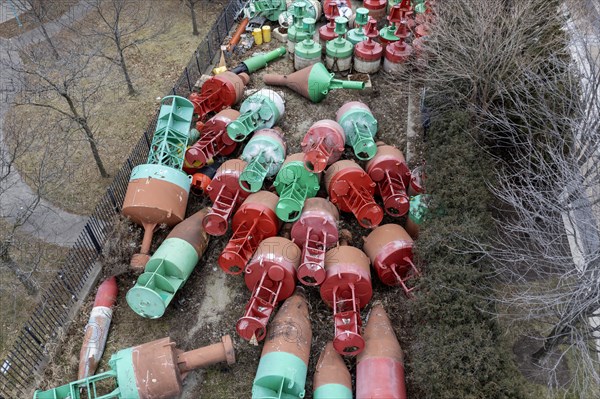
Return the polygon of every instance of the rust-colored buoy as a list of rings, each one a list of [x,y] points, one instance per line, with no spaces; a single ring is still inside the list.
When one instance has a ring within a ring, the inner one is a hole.
[[[325,258],[326,278],[320,289],[321,298],[333,309],[335,330],[333,344],[337,352],[344,355],[357,355],[364,349],[364,341],[360,333],[362,322],[360,316],[360,310],[366,306],[372,297],[372,290],[370,274],[370,265],[368,257],[360,250],[351,246],[341,245],[328,251]]]
[[[406,287],[406,281],[421,274],[412,262],[413,255],[412,252],[413,240],[402,226],[395,224],[386,224],[375,229],[365,238],[364,247],[364,251],[369,257],[380,279],[384,284],[394,286],[401,286],[407,295],[415,288]]]
[[[266,191],[260,191],[249,195],[232,218],[232,226],[234,233],[222,252],[218,260],[219,265],[227,274],[241,274],[252,255],[262,240],[276,235],[280,227],[280,222],[275,212],[279,198],[276,194]]]
[[[406,188],[409,184],[411,175],[402,152],[394,146],[386,145],[382,143],[378,143],[376,155],[372,159],[367,162],[366,171],[372,179],[377,185],[379,193],[383,200],[385,212],[389,215],[395,217],[404,216],[409,210],[409,199],[406,192]]]
[[[247,163],[239,159],[231,159],[223,163],[217,170],[215,176],[207,188],[207,191],[214,204],[203,221],[204,228],[208,234],[215,236],[220,236],[226,233],[231,216],[244,200],[248,197],[249,193],[241,189],[238,180]]]
[[[293,295],[285,301],[270,324],[252,389],[252,399],[295,398],[302,399],[305,395],[305,385],[312,338],[312,332],[308,308],[303,287],[297,287]]]
[[[403,358],[403,353],[390,321],[381,303],[376,303],[371,309],[364,333],[364,338],[366,342],[365,349],[357,358],[356,384],[356,399],[407,399],[406,393]]]
[[[334,163],[327,170],[325,176],[325,186],[329,194],[330,201],[336,205],[341,211],[353,213],[361,226],[367,228],[372,228],[380,224],[383,218],[383,211],[380,206],[376,203],[373,197],[376,185],[365,171],[355,162],[348,160],[342,160]]]
[[[352,389],[351,376],[341,356],[335,350],[332,342],[328,342],[321,354],[317,363],[314,375],[313,388],[313,399],[352,399]]]
[[[252,296],[246,307],[244,316],[239,319],[236,326],[239,335],[246,340],[254,342],[263,340],[266,334],[267,323],[277,303],[286,299],[294,292],[297,279],[296,273],[300,260],[300,250],[296,244],[283,237],[270,237],[261,242],[252,258],[246,267],[244,276],[247,287],[252,291]]]
[[[293,241],[302,248],[302,258],[301,263],[298,269],[298,278],[302,284],[310,286],[319,285],[325,280],[326,275],[324,262],[327,249],[337,243],[338,239],[338,229],[339,213],[336,207],[326,199],[316,197],[307,199],[299,220],[294,223],[290,233]]]
[[[321,120],[313,124],[305,135],[301,144],[304,154],[304,163],[307,170],[316,173],[323,172],[327,166],[340,159],[344,149],[345,143],[345,134],[343,128],[336,122],[332,120]]]

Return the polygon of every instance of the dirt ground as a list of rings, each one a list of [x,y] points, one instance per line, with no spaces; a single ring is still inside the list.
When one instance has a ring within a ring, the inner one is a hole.
[[[242,314],[250,295],[241,276],[225,275],[216,261],[230,235],[230,230],[226,236],[212,238],[204,256],[189,279],[175,297],[164,316],[157,320],[147,320],[136,315],[126,304],[125,294],[135,283],[137,277],[128,271],[119,277],[120,293],[107,346],[101,367],[105,367],[109,356],[120,349],[171,335],[180,348],[188,350],[219,341],[222,335],[230,334],[235,342],[237,363],[231,366],[219,365],[191,373],[185,380],[183,398],[221,399],[238,397],[249,398],[262,346],[254,346],[238,337],[235,328],[236,321]],[[321,104],[314,104],[287,89],[279,89],[285,94],[286,112],[278,124],[284,131],[288,146],[288,154],[300,151],[300,142],[311,124],[321,119],[335,119],[336,110],[347,101],[358,100],[368,104],[380,124],[376,139],[397,146],[404,151],[406,139],[407,95],[400,87],[395,87],[391,96],[389,88],[390,78],[380,73],[372,77],[372,88],[361,91],[333,90]],[[62,353],[56,357],[47,371],[39,388],[45,389],[63,384],[75,378],[83,329],[93,298],[93,294],[68,334]],[[318,287],[307,288],[313,333],[312,348],[306,387],[307,398],[312,397],[312,375],[319,355],[326,342],[333,338],[332,312],[320,298]],[[400,289],[384,286],[372,275],[374,296],[371,302],[382,301],[394,325],[401,344],[407,349],[412,315],[408,313],[407,300]],[[293,63],[287,57],[252,75],[248,90],[263,87],[261,76],[265,73],[293,73]],[[343,214],[338,228],[351,230],[353,237],[351,244],[362,249],[362,237],[368,234],[369,230],[361,228],[351,214]],[[139,244],[139,228],[135,228],[118,238],[122,247],[133,248]],[[110,273],[125,271],[129,253],[119,253],[120,260],[110,260]],[[210,204],[207,198],[190,197],[188,214]],[[282,44],[275,41],[252,50],[268,51]],[[241,57],[227,60],[231,68],[253,52],[248,52]],[[347,357],[346,362],[354,378],[355,359]],[[386,215],[383,223],[404,223],[403,219],[393,219]],[[155,248],[166,234],[165,230],[155,235]],[[409,377],[411,353],[406,353],[407,373]],[[361,314],[365,320],[371,306],[367,305]],[[351,151],[347,149],[344,158],[355,159]],[[410,397],[412,392],[410,377],[406,380]],[[232,157],[242,152],[240,147]]]

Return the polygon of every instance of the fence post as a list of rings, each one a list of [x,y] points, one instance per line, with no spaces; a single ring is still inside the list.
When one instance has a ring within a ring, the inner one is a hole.
[[[188,85],[188,91],[189,89],[190,93],[192,88],[189,76],[188,68],[186,66],[184,70],[186,78]]]
[[[197,67],[198,73],[200,75],[202,75],[203,71],[200,70],[200,66],[198,56],[198,51],[197,49],[194,53]]]
[[[95,235],[91,229],[88,222],[87,224],[86,222],[85,229],[93,244],[98,254],[100,254],[102,251],[102,247],[99,243]]]

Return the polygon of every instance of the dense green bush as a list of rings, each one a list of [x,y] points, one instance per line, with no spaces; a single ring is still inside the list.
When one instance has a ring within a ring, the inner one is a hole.
[[[475,237],[480,241],[493,234],[490,206],[492,199],[485,184],[491,176],[492,165],[484,152],[470,136],[470,120],[465,112],[456,112],[433,120],[429,131],[426,154],[428,179],[427,190],[434,195],[431,216],[423,226],[416,250],[424,269],[424,274],[419,283],[419,291],[412,305],[415,317],[414,340],[411,349],[412,382],[426,398],[444,399],[469,398],[524,398],[509,351],[502,341],[491,303],[485,299],[486,293],[488,265],[468,254],[466,237]]]

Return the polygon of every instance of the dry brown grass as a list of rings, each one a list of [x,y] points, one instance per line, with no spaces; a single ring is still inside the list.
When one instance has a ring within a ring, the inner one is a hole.
[[[96,105],[97,111],[93,116],[92,124],[97,128],[100,153],[109,173],[115,175],[140,137],[158,106],[156,98],[165,95],[171,88],[187,65],[195,50],[226,2],[216,1],[209,6],[205,6],[199,14],[200,36],[193,36],[187,8],[181,2],[174,0],[152,2],[160,23],[167,22],[166,31],[154,39],[140,45],[129,55],[128,62],[134,85],[138,93],[134,96],[128,96],[120,69],[114,68],[107,79],[111,83],[103,91]],[[112,179],[101,179],[92,159],[88,144],[80,132],[72,132],[68,138],[68,146],[63,145],[56,149],[68,159],[66,171],[61,178],[49,184],[47,199],[63,209],[76,213],[89,214]],[[39,128],[37,134],[60,138],[63,132],[49,131],[43,128],[53,116],[44,109],[27,106],[20,106],[11,110],[7,118],[25,119],[33,121]],[[28,159],[19,162],[18,167],[25,175],[35,169],[37,154],[32,154]],[[77,35],[64,29],[59,35],[58,39],[75,40]],[[92,14],[83,19],[82,24],[95,24]]]
[[[28,319],[38,300],[38,295],[30,296],[22,285],[16,278],[13,272],[4,267],[0,264],[0,359],[4,358],[8,349],[15,339],[24,322]],[[24,271],[32,274],[32,278],[37,282],[40,294],[55,277],[67,253],[67,249],[35,240],[26,235],[17,233],[15,237],[15,244],[10,248],[11,257],[22,267]],[[4,228],[4,222],[0,222],[0,229]]]

